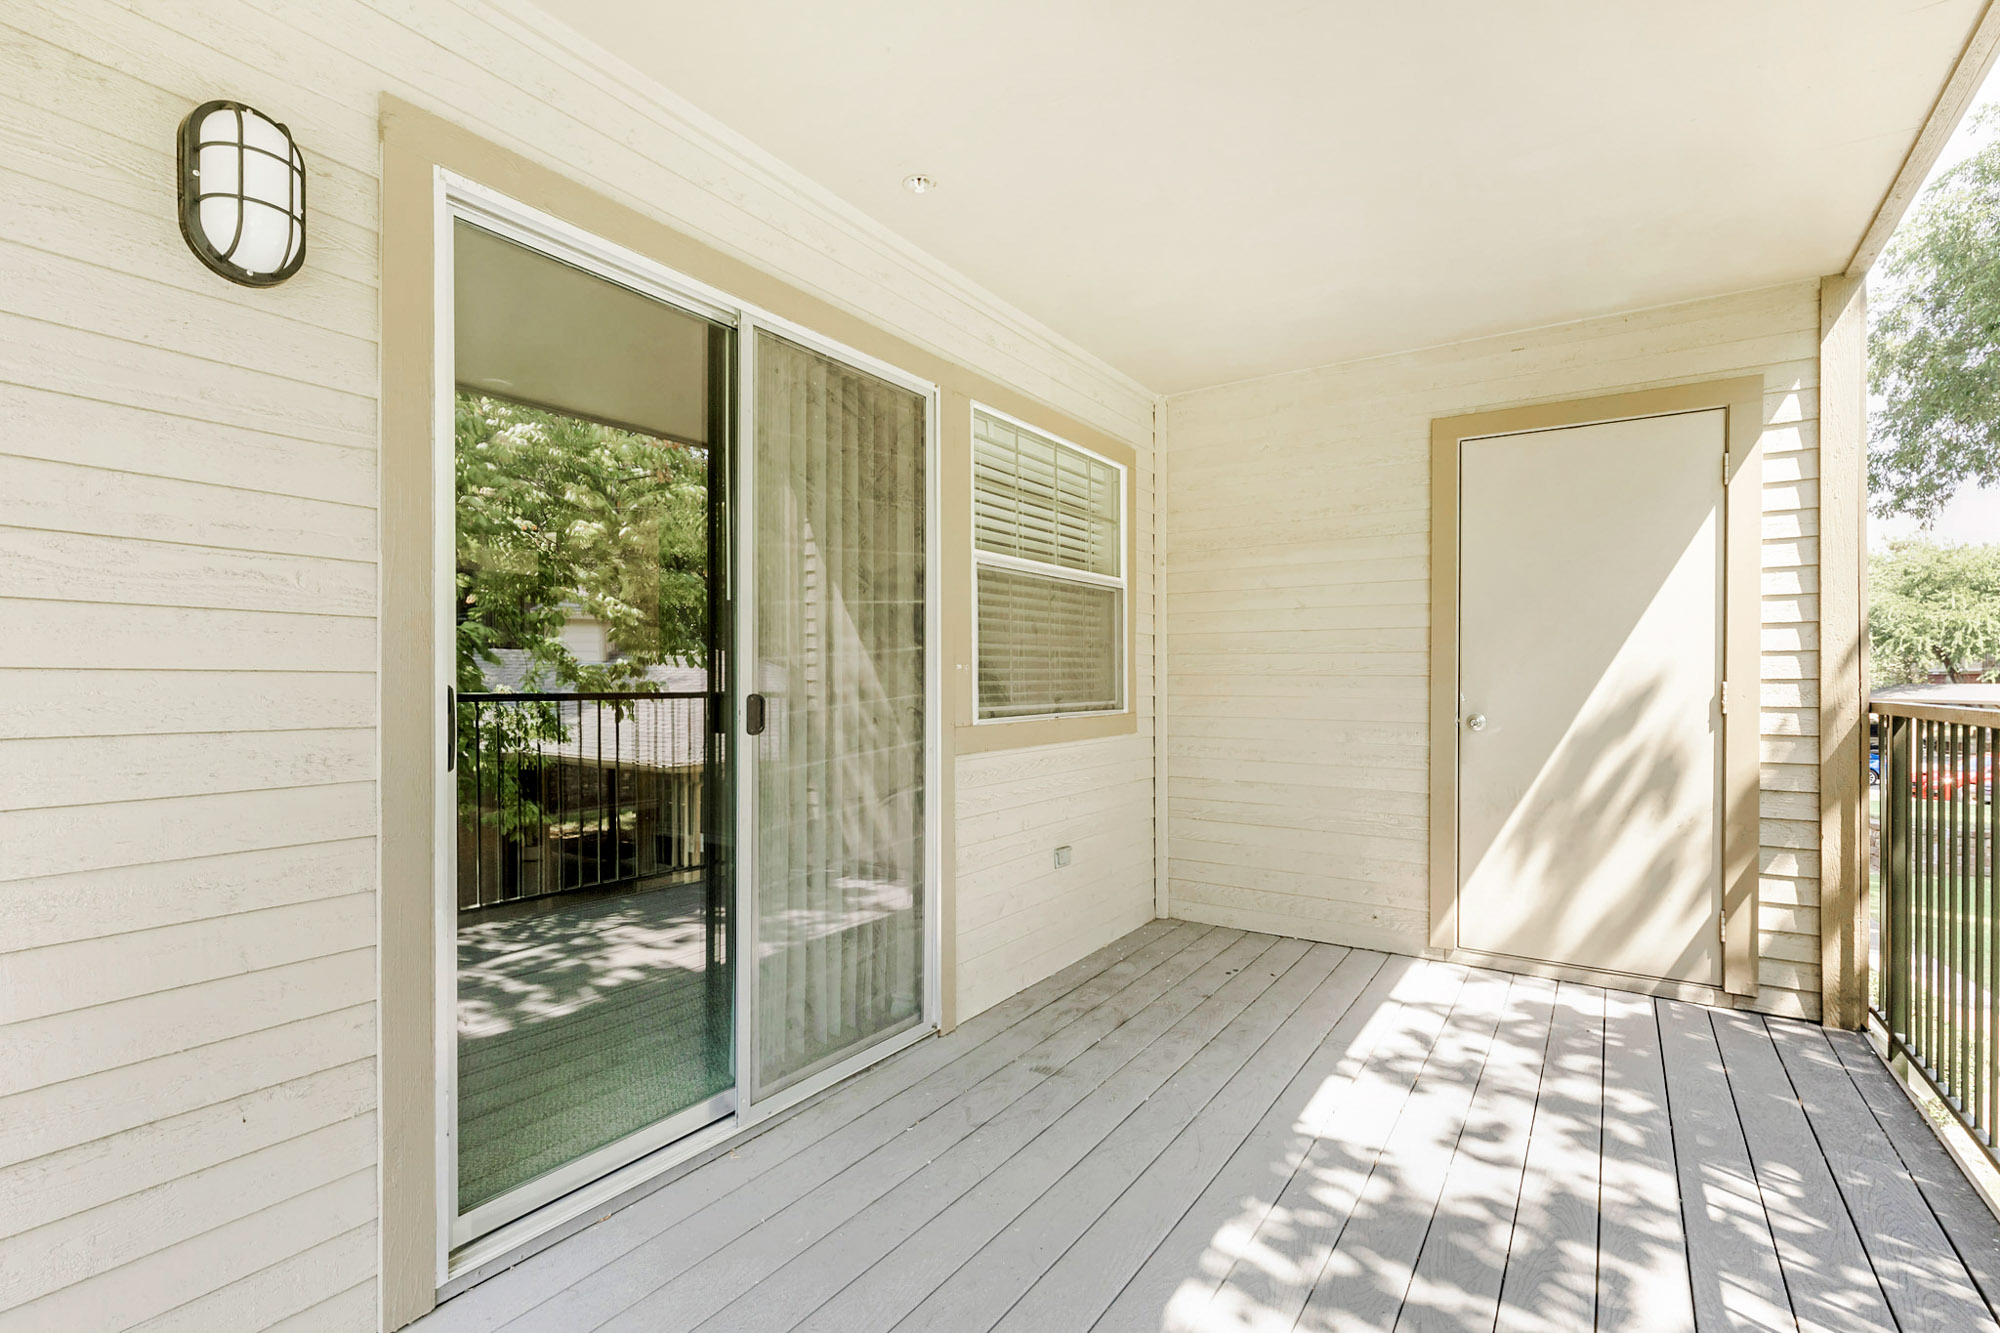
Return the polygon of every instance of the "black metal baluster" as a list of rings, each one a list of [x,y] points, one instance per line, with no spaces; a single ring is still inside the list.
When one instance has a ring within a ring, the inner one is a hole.
[[[1888,971],[1884,997],[1893,1039],[1907,1041],[1911,1023],[1910,978],[1913,943],[1909,907],[1909,869],[1907,862],[1910,817],[1908,785],[1909,724],[1905,718],[1884,717],[1881,807],[1887,820],[1884,830],[1880,891],[1884,912],[1894,923],[1890,939],[1885,940],[1885,966]]]
[[[1950,726],[1949,791],[1951,831],[1947,846],[1949,860],[1948,875],[1951,887],[1952,985],[1953,1026],[1947,1054],[1950,1060],[1950,1085],[1954,1098],[1962,1103],[1965,1080],[1965,1037],[1970,996],[1966,986],[1967,977],[1966,950],[1968,917],[1964,902],[1965,810],[1962,787],[1962,770],[1964,727],[1954,723]]]
[[[1972,1046],[1974,1058],[1970,1088],[1974,1119],[1989,1140],[1993,1117],[1992,1076],[1994,1040],[1994,999],[1991,980],[1994,946],[1988,840],[1990,832],[1989,810],[1985,795],[1992,732],[1985,728],[1975,728],[1972,741],[1973,885],[1973,909],[1977,955],[1970,973],[1976,1000],[1977,1031]]]
[[[1954,971],[1954,994],[1957,1004],[1957,1020],[1953,1056],[1952,1089],[1961,1109],[1969,1105],[1970,1038],[1973,1026],[1971,1016],[1975,998],[1970,985],[1972,970],[1972,916],[1968,895],[1970,835],[1969,826],[1970,815],[1965,778],[1970,729],[1962,724],[1954,724],[1952,758],[1954,846],[1954,933],[1957,956]]]
[[[1980,1034],[1973,1048],[1976,1054],[1972,1082],[1978,1094],[1977,1124],[1987,1145],[1991,1145],[1994,1122],[1994,1024],[2000,1017],[1994,1010],[1994,878],[1992,874],[1992,801],[1990,797],[1995,736],[1989,726],[1975,730],[1972,751],[1972,812],[1976,818],[1976,832],[1972,841],[1972,873],[1977,890],[1973,905],[1979,920],[1976,936],[1980,942],[1980,957],[1971,974],[1980,1000]]]
[[[1941,761],[1936,768],[1940,788],[1939,884],[1940,888],[1941,968],[1940,998],[1942,1017],[1935,1063],[1949,1099],[1954,1069],[1957,1022],[1957,984],[1959,973],[1956,963],[1957,943],[1955,854],[1956,809],[1949,777],[1955,727],[1944,723],[1940,728]]]
[[[1928,1069],[1934,1065],[1931,1055],[1935,1048],[1935,1000],[1938,977],[1934,973],[1936,916],[1933,901],[1933,887],[1935,819],[1930,797],[1931,779],[1932,728],[1928,720],[1918,720],[1918,784],[1915,789],[1920,824],[1916,850],[1919,858],[1918,902],[1920,923],[1923,934],[1923,960],[1917,991],[1923,1011],[1917,1049],[1918,1061]]]

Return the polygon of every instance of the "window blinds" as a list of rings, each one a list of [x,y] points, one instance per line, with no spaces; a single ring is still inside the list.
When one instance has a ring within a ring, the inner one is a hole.
[[[974,544],[977,569],[978,715],[982,721],[1120,710],[1124,705],[1123,473],[1109,462],[983,410],[974,411]]]
[[[992,719],[1118,709],[1121,705],[1120,591],[987,566],[978,570],[978,660],[981,716]]]
[[[1120,474],[1112,464],[980,411],[974,417],[975,545],[983,551],[1111,577],[1122,574]]]

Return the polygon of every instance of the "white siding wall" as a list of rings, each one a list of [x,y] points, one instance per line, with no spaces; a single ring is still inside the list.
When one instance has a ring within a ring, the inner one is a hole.
[[[1150,399],[672,102],[515,21],[529,10],[441,0],[13,0],[0,21],[0,849],[0,1329],[373,1327],[376,1307],[375,842],[378,95],[386,90],[434,110],[1140,448],[1140,550],[1150,549]],[[963,1013],[982,1007],[1151,916],[1149,731],[1128,740],[966,760],[959,767]],[[299,277],[270,292],[236,288],[202,270],[178,237],[173,190],[175,128],[194,103],[219,95],[247,100],[292,126],[312,173],[310,259]],[[1151,610],[1141,584],[1141,705],[1149,710]],[[1056,877],[1047,850],[1067,840],[1078,863]]]
[[[1154,469],[1150,455],[1141,452],[1134,473],[1139,558],[1129,588],[1137,642],[1133,665],[1137,734],[1052,747],[965,756],[957,764],[957,870],[960,1021],[1155,918],[1154,753],[1154,583],[1151,566]],[[1063,869],[1054,868],[1054,848],[1071,846],[1074,861]]]
[[[1170,891],[1172,915],[1420,953],[1427,945],[1427,751],[1429,425],[1438,416],[1756,372],[1765,376],[1760,1008],[1817,1017],[1817,284],[1802,284],[1220,387],[1170,399],[1165,437]]]

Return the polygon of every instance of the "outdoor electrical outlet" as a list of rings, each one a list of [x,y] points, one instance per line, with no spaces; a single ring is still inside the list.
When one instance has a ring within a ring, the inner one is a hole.
[[[1062,868],[1068,866],[1072,859],[1072,846],[1064,845],[1056,848],[1054,854],[1054,864],[1056,868]]]

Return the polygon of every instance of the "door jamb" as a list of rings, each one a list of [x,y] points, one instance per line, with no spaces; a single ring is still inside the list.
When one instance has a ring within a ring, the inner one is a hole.
[[[1458,856],[1460,461],[1466,439],[1718,409],[1725,411],[1728,469],[1724,501],[1724,676],[1722,933],[1724,990],[1739,997],[1755,995],[1758,987],[1757,893],[1760,777],[1759,721],[1763,378],[1747,376],[1442,418],[1432,421],[1430,557],[1431,571],[1430,747],[1430,945],[1446,954],[1458,950]]]

